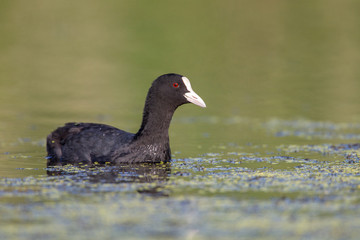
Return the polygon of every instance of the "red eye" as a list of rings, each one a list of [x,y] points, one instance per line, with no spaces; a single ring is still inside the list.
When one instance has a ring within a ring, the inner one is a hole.
[[[173,87],[176,88],[180,87],[179,86],[179,84],[177,83],[173,83]]]

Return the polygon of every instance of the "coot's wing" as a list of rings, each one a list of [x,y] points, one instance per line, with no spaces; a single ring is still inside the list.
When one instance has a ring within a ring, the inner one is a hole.
[[[50,134],[47,137],[48,166],[61,165],[65,163],[91,163],[92,158],[99,156],[108,155],[113,151],[115,146],[124,145],[128,144],[134,136],[134,134],[123,131],[111,126],[93,123],[68,123],[64,126],[58,128]]]

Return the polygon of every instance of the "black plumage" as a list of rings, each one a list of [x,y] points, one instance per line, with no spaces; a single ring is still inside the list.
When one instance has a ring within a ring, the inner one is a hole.
[[[202,107],[206,107],[204,102],[192,89],[189,81],[186,77],[176,74],[166,74],[157,78],[152,84],[149,90],[146,98],[141,126],[137,133],[130,133],[105,124],[89,123],[68,123],[49,134],[47,138],[48,166],[72,164],[86,164],[90,165],[94,163],[104,164],[105,163],[117,164],[122,163],[168,162],[171,158],[171,154],[168,131],[173,114],[178,107],[186,103],[193,103]]]

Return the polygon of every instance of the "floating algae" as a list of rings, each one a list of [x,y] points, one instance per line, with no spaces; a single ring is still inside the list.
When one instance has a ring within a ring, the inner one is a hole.
[[[329,144],[326,138],[304,131],[305,135],[276,136],[276,131],[270,131],[270,126],[254,122],[268,130],[268,137],[272,140],[265,144],[254,141],[240,144],[235,141],[212,143],[207,151],[192,158],[177,151],[171,164],[163,166],[104,166],[78,167],[70,166],[49,168],[45,170],[45,175],[30,175],[37,168],[25,167],[16,171],[29,172],[28,177],[16,178],[0,178],[0,239],[103,239],[116,238],[120,235],[124,238],[171,239],[206,239],[213,238],[232,239],[236,238],[275,239],[283,238],[290,239],[357,239],[359,235],[360,194],[359,145],[355,143],[343,143],[340,136],[351,130],[341,125],[322,124],[314,123],[314,130],[333,131],[332,137],[337,138]],[[250,124],[243,119],[235,118],[225,124]],[[311,122],[295,122],[295,128],[306,127]],[[36,156],[31,159],[17,158],[26,161],[37,161]],[[290,122],[284,126],[292,129],[294,122]],[[293,143],[286,139],[299,139]],[[358,131],[355,124],[352,129]],[[13,159],[10,154],[5,156]]]

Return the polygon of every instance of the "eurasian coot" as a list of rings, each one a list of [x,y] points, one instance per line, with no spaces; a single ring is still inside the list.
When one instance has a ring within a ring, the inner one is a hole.
[[[192,103],[202,107],[207,107],[204,102],[192,89],[190,82],[186,77],[176,74],[166,74],[157,78],[152,84],[148,92],[145,103],[142,122],[141,126],[137,133],[129,133],[108,125],[93,123],[66,123],[65,126],[58,128],[47,136],[47,165],[50,166],[72,164],[89,164],[97,163],[102,164],[106,163],[117,164],[123,163],[168,162],[171,158],[168,130],[173,115],[176,109],[181,105],[187,103]]]

